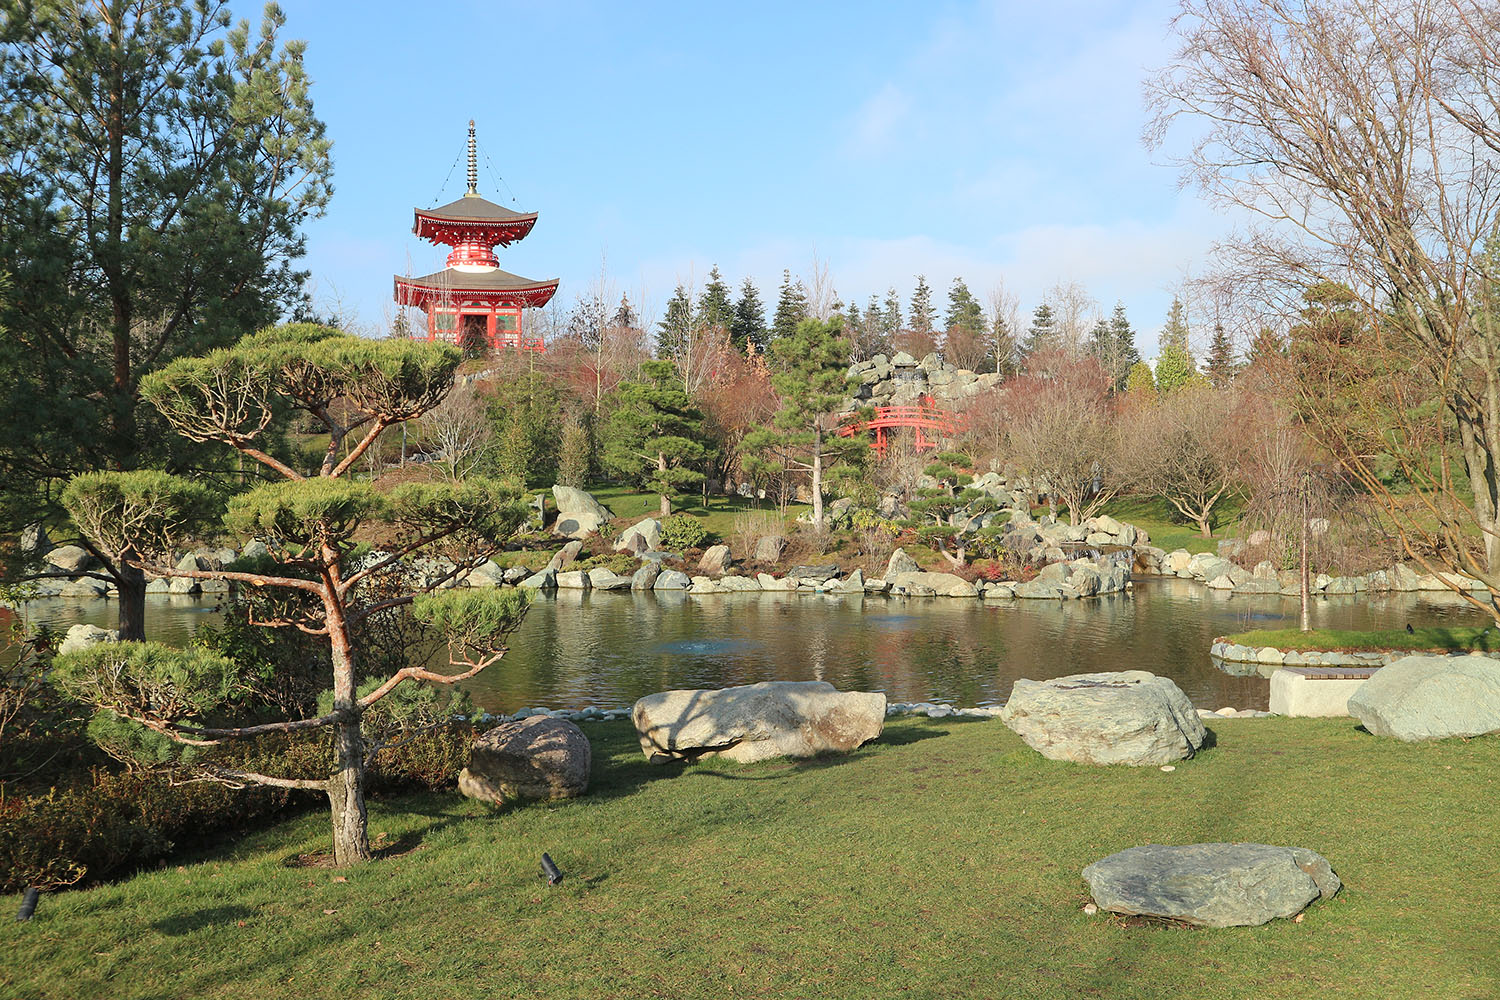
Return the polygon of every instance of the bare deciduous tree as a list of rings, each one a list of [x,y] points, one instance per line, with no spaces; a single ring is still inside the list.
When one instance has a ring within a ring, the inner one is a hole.
[[[460,483],[476,470],[491,434],[491,427],[486,410],[486,403],[473,383],[457,385],[442,402],[421,417],[419,423],[425,433],[442,453],[442,467],[451,481]]]
[[[1035,491],[1044,484],[1050,500],[1067,505],[1071,524],[1077,525],[1095,514],[1122,486],[1117,473],[1117,434],[1108,396],[1110,379],[1094,358],[1070,358],[1062,350],[1037,357],[1026,375],[1012,380],[1005,390],[1010,429],[1009,436],[1012,458],[1024,469]]]
[[[1408,495],[1391,491],[1350,427],[1348,410],[1325,410],[1316,392],[1303,392],[1306,414],[1344,468],[1381,501],[1411,556],[1429,566],[1461,570],[1486,582],[1491,599],[1475,601],[1500,619],[1500,323],[1484,300],[1497,275],[1485,248],[1500,229],[1500,8],[1485,0],[1183,0],[1173,28],[1181,44],[1174,58],[1146,87],[1154,113],[1145,138],[1158,149],[1179,120],[1198,129],[1181,161],[1186,178],[1221,203],[1248,210],[1263,221],[1222,245],[1221,261],[1237,283],[1293,310],[1302,289],[1327,280],[1352,288],[1372,330],[1369,347],[1383,353],[1382,371],[1422,370],[1405,398],[1388,386],[1346,384],[1352,395],[1384,404],[1367,416],[1388,421],[1379,434],[1415,489]]]
[[[1127,439],[1121,450],[1123,472],[1134,490],[1167,500],[1181,515],[1196,524],[1204,538],[1211,537],[1215,508],[1225,497],[1233,494],[1241,484],[1244,461],[1240,414],[1243,403],[1238,393],[1215,390],[1206,386],[1188,386],[1153,405],[1135,410],[1124,432]]]

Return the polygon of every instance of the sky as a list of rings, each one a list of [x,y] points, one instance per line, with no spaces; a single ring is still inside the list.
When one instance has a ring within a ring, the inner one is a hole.
[[[952,279],[962,277],[981,302],[999,282],[1017,297],[1024,318],[1058,282],[1078,282],[1107,311],[1123,301],[1143,353],[1152,353],[1176,287],[1199,268],[1230,220],[1178,186],[1178,173],[1144,148],[1142,79],[1171,55],[1168,2],[810,3],[408,2],[335,3],[330,0],[283,0],[286,38],[304,38],[315,106],[333,141],[334,194],[324,217],[307,224],[307,268],[318,303],[377,329],[391,318],[391,276],[438,271],[447,251],[411,236],[412,208],[439,205],[463,194],[466,122],[478,121],[481,194],[507,207],[541,214],[530,236],[500,253],[501,267],[532,279],[559,278],[563,306],[600,285],[612,300],[623,294],[658,320],[676,284],[701,288],[712,266],[736,289],[749,276],[772,308],[784,268],[807,278],[821,261],[842,300],[862,302],[895,286],[904,303],[922,273],[942,305]],[[236,12],[258,17],[258,7],[237,3]]]

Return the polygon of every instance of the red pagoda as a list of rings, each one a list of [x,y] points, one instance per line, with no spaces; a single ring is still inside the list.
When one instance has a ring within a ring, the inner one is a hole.
[[[395,300],[399,305],[419,307],[427,316],[427,339],[467,343],[475,333],[484,333],[491,347],[545,351],[543,339],[526,337],[522,322],[522,308],[544,306],[557,290],[558,280],[534,281],[500,270],[494,247],[507,246],[526,237],[537,220],[537,213],[518,213],[491,202],[478,195],[474,121],[469,121],[467,191],[459,200],[433,209],[415,209],[414,233],[420,238],[453,248],[442,271],[416,278],[395,276]]]

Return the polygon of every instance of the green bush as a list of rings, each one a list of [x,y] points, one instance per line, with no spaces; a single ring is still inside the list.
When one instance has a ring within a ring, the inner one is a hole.
[[[710,533],[699,518],[679,512],[669,516],[661,521],[660,536],[661,543],[669,549],[680,550],[700,547],[709,539]]]

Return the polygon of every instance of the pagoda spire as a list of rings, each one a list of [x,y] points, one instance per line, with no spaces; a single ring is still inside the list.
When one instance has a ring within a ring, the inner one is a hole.
[[[471,118],[468,124],[467,153],[467,196],[477,196],[477,171],[475,121]]]

